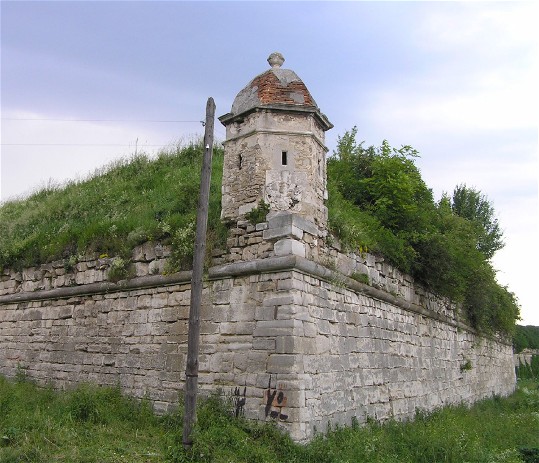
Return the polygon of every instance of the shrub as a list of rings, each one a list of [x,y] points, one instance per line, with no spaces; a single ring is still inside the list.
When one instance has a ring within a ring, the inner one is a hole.
[[[246,219],[254,225],[265,221],[266,217],[270,210],[270,205],[263,200],[260,200],[257,206],[252,209],[252,210],[245,214]]]
[[[127,279],[133,274],[129,270],[129,261],[126,260],[120,257],[114,257],[111,262],[110,266],[108,270],[108,279],[113,282],[117,282],[121,280]]]
[[[463,308],[462,313],[475,328],[484,333],[498,332],[511,334],[519,314],[518,300],[510,291],[496,282],[495,273],[488,259],[502,246],[501,235],[492,205],[480,192],[462,185],[456,188],[452,199],[444,195],[439,202],[435,203],[431,191],[424,182],[414,162],[417,152],[408,145],[395,150],[385,140],[380,147],[363,148],[363,143],[356,143],[357,127],[339,137],[334,156],[328,160],[329,226],[346,248],[354,251],[366,247],[372,252],[382,255],[402,271],[410,274],[419,282],[432,291],[449,298]]]

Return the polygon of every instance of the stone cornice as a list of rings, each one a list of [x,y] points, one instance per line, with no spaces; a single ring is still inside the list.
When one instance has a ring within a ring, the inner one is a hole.
[[[168,275],[151,275],[120,281],[116,283],[110,282],[103,282],[56,288],[48,290],[41,290],[29,292],[22,292],[0,296],[0,305],[23,302],[28,302],[53,299],[62,299],[89,295],[110,293],[149,288],[168,286],[183,283],[190,283],[192,271],[185,271]]]
[[[254,129],[244,133],[230,138],[223,142],[223,146],[233,141],[253,135],[257,133],[278,135],[295,136],[309,136],[313,138],[321,147],[327,153],[329,150],[325,144],[312,132],[308,131],[295,131],[287,130],[265,129]]]
[[[264,105],[258,105],[253,107],[246,111],[237,114],[227,113],[217,118],[225,126],[238,120],[243,120],[248,115],[253,112],[261,110],[268,110],[276,112],[294,113],[313,114],[316,119],[324,131],[330,130],[334,126],[328,119],[316,106],[297,106],[286,104],[268,104]]]

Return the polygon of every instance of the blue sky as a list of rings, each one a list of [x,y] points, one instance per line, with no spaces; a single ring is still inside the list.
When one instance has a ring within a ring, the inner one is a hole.
[[[422,155],[417,164],[436,197],[462,183],[479,188],[493,203],[505,233],[506,247],[493,258],[500,282],[516,293],[522,305],[523,323],[539,325],[538,225],[538,43],[539,15],[537,2],[129,2],[47,2],[1,1],[1,125],[0,200],[25,194],[48,182],[83,177],[112,159],[143,149],[150,152],[159,148],[145,145],[166,145],[201,134],[207,96],[215,98],[218,116],[229,111],[236,93],[252,78],[267,69],[266,56],[279,50],[287,59],[283,67],[295,70],[335,127],[326,136],[330,152],[335,147],[337,136],[357,125],[359,139],[379,146],[384,138],[395,146],[410,144]],[[216,137],[224,138],[224,128],[216,123]]]

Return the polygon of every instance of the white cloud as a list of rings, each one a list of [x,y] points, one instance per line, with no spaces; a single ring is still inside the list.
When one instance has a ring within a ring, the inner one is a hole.
[[[467,53],[478,49],[483,56],[496,55],[507,51],[511,52],[523,46],[527,46],[537,40],[537,20],[539,12],[539,5],[535,2],[524,2],[463,2],[452,4],[448,4],[446,8],[427,9],[422,21],[417,30],[417,45],[425,49],[439,51],[458,51],[465,48]]]
[[[409,88],[398,85],[392,88],[384,88],[372,93],[366,106],[369,119],[375,124],[382,126],[400,127],[400,131],[408,137],[417,137],[434,132],[474,132],[486,130],[507,130],[538,127],[538,114],[536,102],[538,97],[537,80],[537,68],[521,74],[503,69],[465,78],[456,77],[461,83],[459,88],[450,90],[453,86],[450,82],[456,78],[442,70],[437,70],[422,78],[423,82],[415,82]]]

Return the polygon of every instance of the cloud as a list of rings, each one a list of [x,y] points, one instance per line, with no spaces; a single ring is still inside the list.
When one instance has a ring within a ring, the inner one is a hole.
[[[507,53],[511,54],[523,47],[528,47],[537,40],[537,17],[539,10],[537,2],[462,2],[453,4],[446,4],[446,8],[435,8],[425,9],[424,17],[416,30],[416,42],[417,46],[426,50],[433,50],[437,52],[451,52],[466,49],[466,53],[474,53],[479,52],[483,57],[496,56]]]
[[[413,19],[413,26],[407,30],[413,36],[404,52],[414,57],[406,68],[395,67],[390,75],[372,85],[366,98],[363,89],[358,89],[355,101],[359,118],[367,120],[371,125],[394,128],[399,136],[404,134],[409,139],[435,132],[474,132],[486,130],[507,130],[538,127],[538,30],[536,26],[538,6],[529,2],[499,4],[469,3],[452,3],[429,5],[415,12],[419,15]]]

